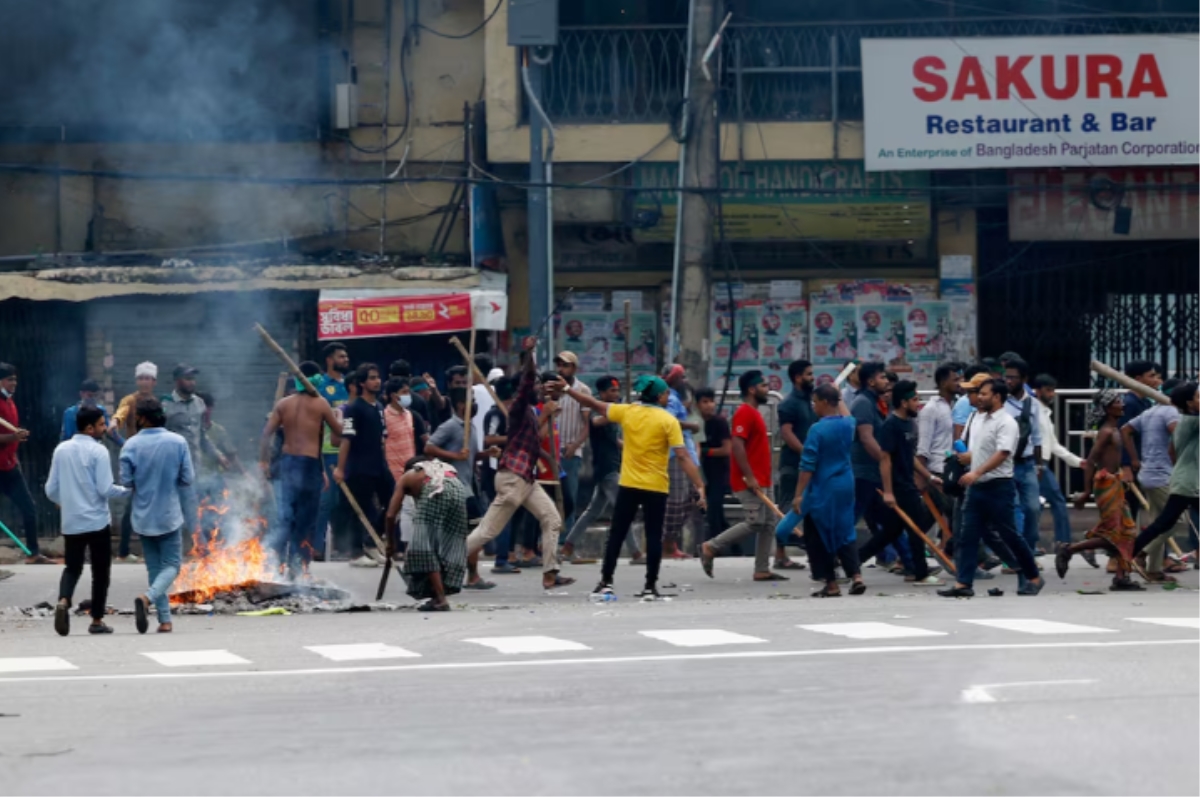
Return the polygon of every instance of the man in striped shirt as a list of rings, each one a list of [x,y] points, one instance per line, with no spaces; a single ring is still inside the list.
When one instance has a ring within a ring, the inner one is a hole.
[[[579,476],[583,460],[583,446],[588,441],[590,411],[565,393],[559,403],[561,411],[558,420],[558,434],[561,442],[560,465],[566,476],[564,486],[564,505],[573,508],[567,510],[566,527],[573,528],[579,483]],[[592,394],[589,387],[576,378],[578,359],[575,353],[563,350],[554,360],[558,375],[574,390],[588,396]]]

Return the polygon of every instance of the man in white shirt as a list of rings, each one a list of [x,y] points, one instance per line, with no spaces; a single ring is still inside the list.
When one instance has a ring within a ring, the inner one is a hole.
[[[952,407],[957,398],[960,382],[960,374],[952,364],[943,364],[935,370],[935,381],[938,392],[918,413],[918,439],[917,456],[931,473],[941,476],[944,470],[946,453],[952,450],[954,438],[954,423],[952,415]]]
[[[1038,414],[1038,421],[1042,442],[1040,463],[1043,467],[1039,476],[1039,493],[1049,506],[1052,513],[1056,545],[1072,543],[1067,505],[1051,463],[1052,458],[1056,456],[1070,467],[1081,468],[1082,460],[1059,442],[1050,409],[1054,401],[1057,383],[1054,377],[1046,374],[1036,376],[1033,384]],[[1084,555],[1092,555],[1089,563],[1094,562],[1094,553],[1088,550]]]
[[[109,634],[113,630],[102,621],[106,611],[111,565],[111,518],[108,500],[130,494],[128,489],[115,484],[108,450],[99,442],[107,433],[105,414],[101,408],[84,406],[75,415],[76,435],[56,447],[45,489],[46,496],[60,507],[62,531],[64,536],[66,565],[60,581],[59,598],[55,614],[55,630],[61,637],[69,634],[71,606],[74,592],[81,575],[86,553],[90,555],[92,579],[91,614],[92,622],[88,629],[90,634]]]
[[[1037,595],[1044,585],[1032,552],[1017,533],[1014,520],[1015,495],[1013,453],[1017,448],[1019,434],[1016,420],[1004,410],[1009,390],[1003,379],[992,379],[982,384],[979,391],[977,415],[970,428],[971,470],[958,481],[967,491],[961,532],[956,557],[957,580],[953,587],[938,592],[944,597],[972,597],[979,543],[984,527],[990,526],[1011,551],[1017,562],[1024,580],[1018,591],[1018,595]]]
[[[565,394],[560,403],[561,411],[558,421],[560,447],[560,466],[567,476],[563,485],[565,495],[564,504],[570,508],[576,505],[578,495],[580,471],[583,463],[583,449],[589,438],[591,411],[569,396]],[[554,362],[558,375],[574,390],[587,396],[593,395],[591,389],[576,377],[578,369],[578,356],[572,351],[562,351],[555,357]],[[563,528],[572,529],[576,518],[573,510],[568,509],[570,513]]]

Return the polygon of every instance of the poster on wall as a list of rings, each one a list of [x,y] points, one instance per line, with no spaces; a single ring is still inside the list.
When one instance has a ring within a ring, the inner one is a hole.
[[[911,363],[945,361],[951,345],[952,322],[949,302],[944,301],[915,303],[907,309],[908,343],[908,358]]]
[[[643,311],[631,313],[632,329],[627,331],[623,312],[591,312],[565,311],[558,318],[558,337],[562,349],[574,352],[579,358],[579,374],[590,379],[608,374],[623,378],[625,363],[625,341],[628,333],[631,358],[631,370],[635,373],[653,372],[657,367],[658,354],[655,313]]]
[[[859,326],[859,355],[862,360],[883,362],[892,370],[908,370],[907,353],[906,306],[898,303],[892,304],[856,305],[857,319]]]
[[[847,360],[860,358],[857,314],[855,305],[814,305],[810,310],[812,321],[811,343],[812,361],[815,365],[830,365],[843,364]]]
[[[801,299],[785,301],[770,300],[764,303],[761,321],[762,336],[763,340],[761,354],[762,361],[782,360],[786,362],[805,357],[807,353],[807,302]]]

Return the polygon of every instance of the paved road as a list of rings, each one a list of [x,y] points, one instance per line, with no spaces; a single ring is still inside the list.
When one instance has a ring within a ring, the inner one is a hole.
[[[807,578],[773,585],[749,583],[749,562],[719,561],[717,581],[705,580],[694,563],[669,564],[663,579],[682,586],[672,602],[589,604],[584,588],[543,596],[532,574],[513,577],[491,593],[461,597],[463,611],[431,616],[405,612],[256,618],[182,617],[173,636],[135,635],[130,617],[114,618],[117,635],[55,637],[47,619],[0,623],[0,793],[197,794],[229,793],[758,794],[802,793],[1195,794],[1200,786],[1195,750],[1200,744],[1200,619],[1193,573],[1184,577],[1185,590],[1080,596],[1075,590],[1104,576],[1079,569],[1038,598],[1015,597],[1015,576],[996,579],[1007,596],[951,602],[868,570],[872,591],[861,598],[813,601]],[[18,576],[0,584],[0,606],[20,592],[45,591],[57,568],[21,568]],[[329,564],[325,570],[367,590],[372,576]],[[113,602],[136,590],[138,568],[123,568]],[[640,573],[624,567],[617,585],[627,596]],[[595,568],[579,566],[582,587],[590,587]]]

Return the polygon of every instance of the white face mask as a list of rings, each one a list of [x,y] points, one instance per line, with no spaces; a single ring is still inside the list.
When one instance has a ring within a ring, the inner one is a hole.
[[[399,397],[401,407],[407,409],[411,407],[412,401],[412,396],[408,394],[404,394]]]

